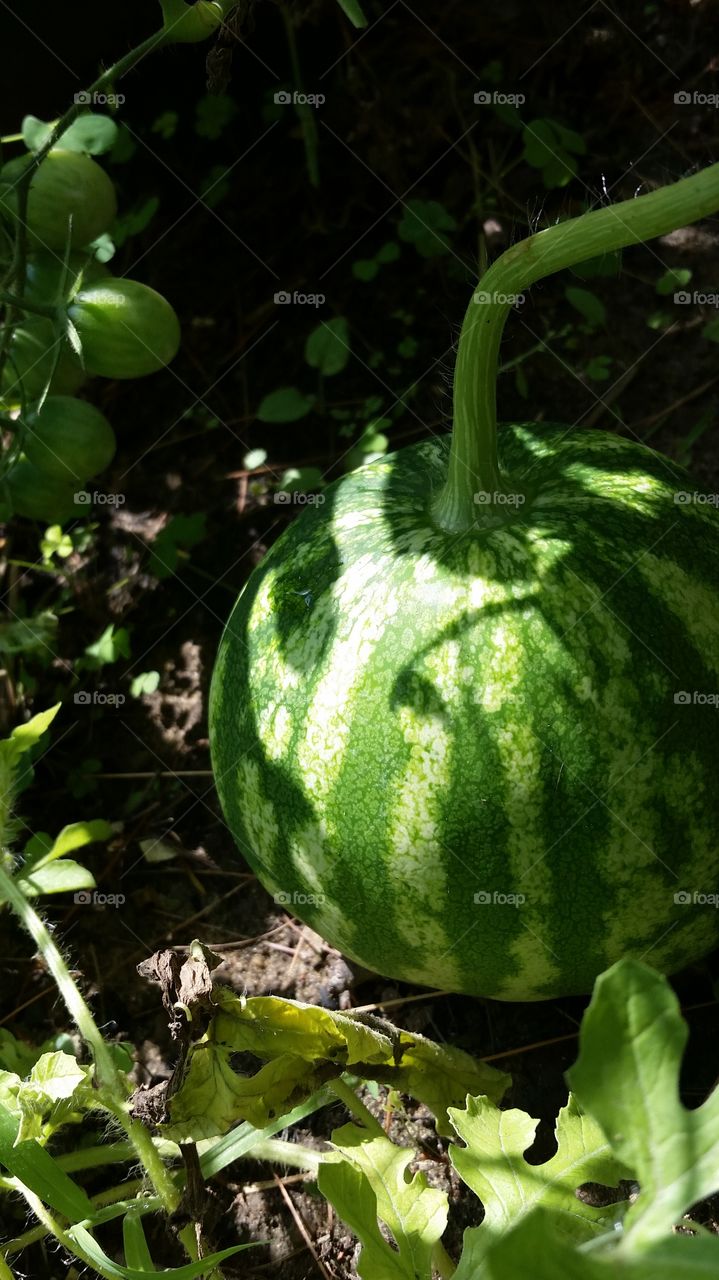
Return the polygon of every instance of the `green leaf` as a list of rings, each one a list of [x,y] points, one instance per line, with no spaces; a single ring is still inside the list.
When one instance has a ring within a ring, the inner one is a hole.
[[[691,281],[693,272],[688,268],[678,268],[676,269],[667,269],[657,281],[655,286],[657,294],[664,296],[672,294],[676,291],[684,289],[687,284]]]
[[[15,1073],[22,1077],[28,1073],[40,1054],[40,1050],[18,1039],[5,1027],[0,1027],[0,1069],[10,1073]]]
[[[338,0],[341,9],[356,28],[360,29],[367,26],[367,20],[358,1],[359,0]]]
[[[312,402],[302,393],[294,387],[288,387],[279,389],[270,393],[262,400],[257,412],[257,418],[261,421],[269,423],[282,423],[296,421],[306,416],[312,407]]]
[[[131,696],[137,698],[147,694],[152,694],[157,690],[160,680],[160,673],[155,669],[139,674],[132,680],[130,688]]]
[[[575,1190],[589,1180],[613,1187],[628,1172],[616,1159],[598,1122],[581,1112],[572,1096],[560,1112],[556,1124],[557,1153],[542,1165],[529,1165],[522,1154],[534,1143],[537,1121],[520,1110],[501,1111],[485,1097],[468,1098],[465,1110],[449,1109],[450,1120],[466,1147],[451,1146],[450,1159],[462,1179],[481,1200],[486,1212],[481,1226],[465,1231],[463,1254],[454,1280],[472,1280],[494,1239],[511,1228],[519,1218],[540,1204],[552,1211],[554,1222],[562,1235],[581,1242],[607,1230],[607,1212],[616,1216],[616,1209],[598,1210],[576,1198]]]
[[[561,145],[571,152],[581,155],[586,154],[587,148],[584,138],[577,132],[563,125],[555,120],[551,120],[550,123],[558,138]]]
[[[0,766],[3,772],[14,769],[23,755],[32,750],[49,727],[60,708],[60,702],[53,707],[38,713],[27,723],[16,727],[6,739],[0,741]],[[7,778],[4,784],[7,788]]]
[[[320,1192],[333,1207],[339,1216],[361,1242],[362,1248],[357,1270],[362,1280],[415,1280],[419,1273],[407,1270],[407,1259],[402,1259],[384,1238],[378,1223],[377,1197],[361,1169],[347,1161],[333,1163],[328,1160],[321,1165],[317,1179]]]
[[[608,1241],[607,1248],[590,1254],[573,1248],[558,1237],[553,1216],[545,1210],[537,1209],[494,1245],[481,1272],[481,1280],[513,1280],[530,1275],[533,1280],[714,1280],[719,1271],[719,1240],[714,1236],[677,1235],[658,1242],[635,1258],[623,1256],[621,1248],[610,1248],[617,1241]]]
[[[362,1076],[405,1092],[425,1103],[436,1115],[439,1132],[449,1133],[448,1106],[460,1104],[469,1093],[484,1093],[499,1101],[507,1086],[509,1078],[459,1050],[440,1045],[375,1019],[370,1027],[362,1019],[277,997],[239,997],[222,987],[216,987],[213,994],[216,1010],[205,1036],[191,1047],[184,1081],[169,1103],[171,1122],[166,1134],[179,1142],[191,1135],[209,1137],[224,1132],[240,1118],[261,1128],[290,1100],[315,1091],[322,1079],[362,1066]],[[230,1065],[235,1053],[250,1053],[268,1063],[252,1077],[238,1076]]]
[[[715,342],[719,342],[719,317],[708,322],[702,329],[701,336]]]
[[[412,1150],[398,1147],[385,1137],[371,1135],[351,1123],[332,1133],[332,1143],[348,1163],[324,1162],[319,1170],[318,1184],[321,1191],[362,1242],[363,1248],[358,1265],[358,1275],[369,1280],[388,1277],[404,1277],[408,1280],[432,1280],[432,1249],[446,1228],[448,1209],[446,1192],[428,1186],[425,1176],[418,1172],[409,1180],[407,1167],[416,1155]],[[397,1248],[395,1253],[382,1237],[378,1224],[378,1218],[390,1229]]]
[[[607,381],[610,376],[610,372],[612,361],[611,357],[604,355],[599,355],[590,359],[585,368],[585,373],[588,378],[595,381]]]
[[[544,183],[548,188],[561,187],[567,184],[577,171],[577,165],[573,155],[586,153],[586,145],[580,135],[551,119],[537,118],[524,125],[522,133],[524,145],[523,157],[530,165],[541,170]]]
[[[243,466],[248,470],[254,470],[264,465],[268,456],[267,451],[261,448],[256,448],[248,452],[243,459]]]
[[[375,256],[375,261],[380,264],[389,264],[397,260],[400,256],[401,251],[399,245],[394,241],[388,241],[380,248]]]
[[[65,892],[73,892],[83,889],[92,889],[96,887],[96,882],[91,872],[73,860],[65,860],[41,867],[26,874],[18,874],[15,879],[27,897],[33,897],[38,895]]]
[[[97,641],[86,647],[84,651],[85,657],[82,663],[83,669],[96,670],[115,663],[122,657],[130,658],[130,644],[129,633],[125,627],[116,628],[111,622],[105,629]]]
[[[624,958],[597,979],[592,1000],[581,1025],[579,1058],[568,1076],[581,1105],[599,1121],[618,1160],[632,1170],[641,1185],[641,1194],[626,1215],[624,1247],[644,1245],[672,1228],[690,1206],[719,1189],[719,1089],[698,1108],[689,1112],[678,1099],[679,1072],[688,1034],[676,997],[665,978],[638,961]]]
[[[34,1139],[17,1142],[20,1125],[18,1117],[14,1115],[0,1101],[0,1165],[4,1165],[11,1175],[18,1178],[47,1204],[75,1222],[93,1218],[96,1210],[85,1193],[56,1163],[50,1154]]]
[[[41,653],[47,653],[54,641],[58,623],[57,617],[48,609],[28,618],[18,618],[14,620],[0,623],[0,654],[11,655]]]
[[[39,1105],[44,1109],[53,1105],[59,1100],[71,1098],[78,1090],[80,1086],[87,1087],[92,1074],[92,1069],[79,1064],[76,1058],[62,1051],[43,1053],[32,1067],[29,1078],[20,1085],[17,1096],[19,1102],[28,1101],[34,1106]]]
[[[321,489],[325,484],[322,471],[316,467],[304,467],[302,468],[292,468],[285,471],[282,476],[278,487],[282,492],[306,492]]]
[[[331,376],[341,371],[346,366],[350,352],[349,328],[346,318],[338,317],[326,322],[321,322],[308,337],[305,347],[305,359],[310,366],[317,369],[325,376]]]
[[[565,291],[565,296],[567,300],[584,318],[590,326],[595,327],[605,324],[606,320],[606,309],[603,302],[592,292],[575,286],[566,286]]]
[[[182,551],[190,549],[201,542],[206,536],[206,517],[204,513],[196,513],[192,515],[174,515],[153,541],[149,565],[150,572],[159,579],[167,578],[176,568]]]
[[[160,206],[159,196],[150,196],[123,215],[117,218],[113,228],[114,243],[120,248],[131,236],[141,233],[151,222]]]
[[[134,155],[137,149],[137,144],[130,130],[124,124],[119,124],[116,142],[108,156],[111,163],[116,164],[120,164],[127,163]]]
[[[430,258],[448,253],[450,249],[450,241],[446,232],[455,230],[457,225],[454,218],[441,203],[435,201],[409,200],[398,228],[400,239],[415,246],[418,253],[423,257]]]
[[[418,349],[418,342],[414,337],[408,335],[400,341],[397,347],[397,352],[401,357],[406,359],[411,358],[415,355]]]
[[[195,132],[198,136],[213,140],[219,138],[223,132],[236,116],[238,109],[236,102],[228,94],[208,94],[197,101],[195,116]]]
[[[62,149],[98,155],[111,150],[117,141],[118,128],[111,116],[89,112],[78,117],[61,136],[57,144]],[[57,122],[47,123],[29,114],[23,119],[22,126],[23,141],[30,151],[39,151],[45,144]]]
[[[156,1269],[153,1263],[147,1243],[142,1222],[142,1215],[135,1209],[129,1209],[123,1219],[123,1242],[126,1266],[144,1273],[156,1273]]]
[[[48,836],[43,839],[40,832],[28,842],[24,851],[25,863],[21,870],[23,877],[30,869],[35,870],[67,854],[96,841],[106,841],[113,833],[112,825],[104,820],[82,821],[66,825],[53,841]]]
[[[121,1265],[109,1257],[85,1227],[78,1225],[68,1229],[67,1233],[94,1265],[103,1275],[110,1276],[115,1280],[146,1280],[147,1271]],[[249,1248],[256,1247],[254,1243],[235,1246],[207,1255],[203,1259],[180,1266],[164,1270],[160,1274],[167,1280],[194,1280],[199,1277],[205,1277],[211,1273],[212,1269],[230,1257]]]
[[[151,127],[151,131],[158,134],[165,140],[169,140],[174,136],[179,122],[179,116],[177,112],[169,110],[164,112],[156,118]]]
[[[363,282],[369,282],[377,276],[379,269],[377,259],[360,259],[352,263],[352,273],[355,278]]]

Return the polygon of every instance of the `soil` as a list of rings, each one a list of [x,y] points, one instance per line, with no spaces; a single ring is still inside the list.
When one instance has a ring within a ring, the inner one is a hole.
[[[235,115],[216,138],[195,133],[195,105],[206,93],[205,47],[186,45],[145,63],[127,80],[121,116],[136,144],[131,159],[109,165],[125,213],[158,198],[155,216],[121,246],[113,266],[162,290],[181,315],[184,345],[170,370],[134,383],[96,382],[88,390],[118,431],[118,456],[96,488],[123,501],[92,506],[93,540],[61,565],[55,577],[7,564],[7,602],[16,613],[54,607],[60,620],[52,652],[9,664],[5,702],[9,723],[63,698],[52,741],[20,806],[27,830],[57,830],[66,822],[99,815],[117,824],[115,837],[86,856],[103,893],[125,895],[121,906],[100,908],[49,898],[45,909],[109,1035],[137,1046],[137,1082],[155,1084],[170,1075],[174,1052],[157,992],[139,977],[135,966],[157,949],[200,938],[225,957],[217,979],[251,995],[273,992],[336,1009],[369,1005],[408,1028],[490,1058],[513,1075],[508,1101],[541,1120],[533,1160],[552,1151],[551,1123],[563,1101],[585,999],[516,1005],[424,992],[359,971],[273,903],[242,862],[220,815],[210,772],[206,720],[208,683],[223,621],[248,574],[291,517],[266,487],[289,467],[319,466],[328,479],[340,474],[349,443],[329,408],[347,409],[356,424],[367,396],[381,397],[380,415],[417,384],[388,433],[393,447],[449,427],[453,346],[476,271],[482,229],[492,252],[557,218],[670,181],[716,159],[714,105],[674,103],[677,91],[715,92],[719,18],[709,4],[626,5],[619,19],[608,6],[535,5],[519,0],[365,6],[373,21],[365,35],[354,33],[335,3],[291,3],[304,91],[326,95],[314,119],[320,185],[312,186],[299,121],[289,108],[273,110],[273,93],[292,84],[291,58],[279,6],[242,3],[236,34],[210,60],[213,82],[225,66]],[[710,306],[676,306],[655,285],[667,268],[692,271],[690,288],[710,294],[719,278],[717,219],[627,252],[620,277],[573,281],[602,299],[608,320],[589,330],[565,297],[566,278],[538,285],[508,325],[503,355],[507,363],[539,347],[500,382],[501,416],[592,424],[635,436],[688,463],[704,486],[719,488],[717,345],[700,334],[716,313]],[[212,1184],[211,1244],[262,1240],[228,1275],[354,1276],[357,1246],[310,1182],[286,1181],[287,1203],[266,1163],[233,1165]],[[52,7],[24,27],[7,9],[0,22],[18,52],[8,70],[2,132],[16,132],[19,114],[53,118],[111,49],[121,53],[149,32],[147,0],[134,0],[98,15],[90,3],[74,5],[72,22]],[[0,1024],[31,1042],[67,1028],[65,1012],[26,937],[5,921]],[[574,180],[551,190],[524,159],[516,131],[472,95],[486,85],[525,96],[523,119],[549,117],[579,132],[586,145]],[[681,1085],[687,1104],[697,1105],[715,1084],[717,956],[674,980],[692,1032]],[[390,1135],[422,1152],[417,1165],[451,1193],[450,1253],[457,1255],[463,1227],[479,1219],[479,1204],[456,1181],[427,1111],[410,1103],[388,1120]],[[449,253],[426,258],[397,236],[403,208],[411,198],[441,202],[455,222]],[[304,342],[315,322],[347,315],[355,356],[341,374],[322,383],[303,361]],[[255,417],[262,396],[290,384],[319,396],[315,411],[296,423],[267,425]],[[131,655],[88,676],[77,662],[110,622],[129,631]],[[174,517],[199,515],[205,528],[168,573],[173,551],[162,535]],[[17,521],[4,548],[8,560],[37,562],[40,527]],[[347,1115],[338,1103],[285,1136],[320,1145]],[[351,262],[373,256],[388,239],[400,243],[401,255],[366,284],[352,275]],[[275,305],[279,290],[325,294],[321,308]],[[61,1274],[39,1245],[23,1259],[25,1275]],[[133,699],[129,681],[150,669],[160,674],[157,691]],[[85,687],[126,701],[76,705],[73,692]],[[251,478],[243,459],[256,448],[267,450],[266,470]],[[153,1243],[156,1262],[178,1260],[168,1233]],[[608,379],[593,381],[586,368],[599,355],[610,359]],[[224,169],[218,200],[197,197]],[[650,327],[658,311],[670,312],[673,327]],[[176,129],[156,123],[177,111]]]

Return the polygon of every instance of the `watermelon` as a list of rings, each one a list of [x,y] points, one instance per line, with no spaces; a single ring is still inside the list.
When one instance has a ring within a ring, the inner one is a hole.
[[[717,887],[719,624],[719,516],[683,470],[642,445],[602,432],[526,423],[499,427],[499,461],[516,486],[479,527],[453,534],[435,526],[430,508],[448,473],[449,439],[432,440],[372,463],[327,488],[324,503],[306,509],[275,544],[247,583],[225,628],[212,683],[209,727],[216,783],[228,825],[263,884],[296,914],[359,964],[393,978],[505,1000],[533,1000],[589,991],[596,976],[620,956],[633,954],[670,973],[698,958],[719,940],[719,913],[700,899]]]
[[[372,462],[334,484],[279,539],[242,591],[221,641],[210,696],[210,738],[216,784],[228,826],[264,886],[354,961],[389,977],[504,1000],[536,1000],[589,992],[597,975],[622,956],[639,957],[670,973],[696,960],[719,941],[719,774],[719,519],[714,500],[668,459],[627,438],[558,425],[511,423],[497,429],[495,393],[502,328],[523,290],[551,272],[663,233],[719,209],[719,163],[670,186],[560,223],[511,246],[486,272],[462,322],[454,381],[452,433]]]

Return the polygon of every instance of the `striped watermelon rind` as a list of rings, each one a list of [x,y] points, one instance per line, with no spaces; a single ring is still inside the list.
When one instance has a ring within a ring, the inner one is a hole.
[[[269,891],[353,960],[386,976],[482,996],[523,1001],[589,991],[597,974],[625,954],[671,973],[702,956],[719,940],[719,913],[701,899],[718,888],[719,854],[716,835],[719,661],[719,516],[684,471],[648,448],[609,434],[527,423],[499,428],[499,462],[522,496],[501,521],[467,533],[449,534],[434,526],[429,509],[446,476],[450,438],[421,443],[360,469],[325,490],[325,503],[307,509],[275,544],[244,588],[225,629],[210,690],[210,735],[216,784],[228,825],[247,859]]]

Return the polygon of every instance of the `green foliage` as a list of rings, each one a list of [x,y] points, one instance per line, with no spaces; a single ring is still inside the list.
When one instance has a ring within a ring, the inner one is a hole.
[[[111,622],[104,630],[98,639],[86,647],[84,651],[84,657],[79,665],[80,669],[93,670],[101,670],[104,666],[113,664],[121,658],[130,658],[130,639],[128,630],[123,627],[116,628]]]
[[[188,551],[201,542],[206,537],[206,517],[204,513],[196,513],[192,515],[174,515],[158,534],[153,541],[148,570],[160,580],[167,578],[176,570],[181,559],[186,558]]]
[[[440,202],[433,200],[410,199],[406,204],[404,213],[398,227],[398,235],[403,242],[413,245],[422,258],[431,258],[444,255],[450,252],[450,238],[447,233],[455,231],[457,226],[456,220]]]
[[[557,1152],[542,1165],[529,1164],[524,1156],[534,1138],[536,1122],[518,1110],[502,1111],[486,1097],[467,1097],[466,1106],[448,1112],[460,1143],[450,1147],[451,1160],[460,1177],[483,1203],[483,1223],[465,1231],[461,1258],[455,1271],[448,1260],[439,1268],[436,1248],[447,1204],[445,1194],[431,1191],[417,1174],[410,1182],[403,1173],[412,1157],[366,1127],[347,1126],[333,1135],[335,1154],[324,1159],[318,1185],[363,1244],[359,1270],[364,1280],[411,1276],[430,1280],[433,1268],[461,1280],[515,1280],[524,1275],[546,1279],[600,1280],[618,1275],[637,1280],[692,1280],[715,1274],[719,1263],[719,1241],[714,1237],[670,1234],[688,1208],[719,1188],[719,1090],[695,1111],[687,1111],[678,1100],[679,1068],[688,1033],[667,980],[638,961],[621,961],[599,979],[580,1034],[580,1056],[569,1077],[575,1091],[557,1119]],[[575,1193],[586,1182],[608,1187],[636,1176],[642,1191],[630,1206],[618,1190],[614,1202],[597,1209]],[[379,1224],[391,1233],[396,1249],[388,1245]]]
[[[319,1189],[362,1242],[362,1250],[358,1264],[358,1273],[362,1280],[431,1280],[434,1249],[445,1229],[448,1213],[446,1193],[428,1186],[424,1173],[409,1174],[408,1166],[413,1158],[413,1151],[398,1148],[386,1137],[369,1135],[352,1124],[333,1132],[332,1143],[342,1162],[323,1161],[318,1178]],[[395,1247],[391,1246],[380,1231],[378,1219],[390,1230]]]
[[[211,140],[218,139],[236,116],[238,108],[236,102],[226,94],[207,94],[197,102],[195,112],[195,131],[198,136]]]
[[[310,411],[313,403],[310,398],[294,387],[284,387],[270,393],[263,398],[257,411],[257,417],[260,421],[268,423],[293,422],[305,417]]]
[[[590,380],[597,381],[607,381],[610,376],[612,362],[612,358],[607,355],[597,355],[590,360],[585,367],[585,374]]]
[[[401,1031],[377,1019],[362,1019],[275,997],[244,998],[218,986],[213,994],[214,1014],[206,1034],[192,1046],[181,1086],[170,1101],[167,1134],[179,1142],[191,1135],[209,1137],[226,1132],[239,1119],[247,1119],[258,1128],[267,1123],[292,1098],[309,1097],[328,1076],[348,1070],[413,1095],[432,1109],[441,1132],[447,1132],[447,1107],[475,1089],[500,1099],[508,1083],[508,1077],[462,1052]],[[266,1063],[253,1077],[241,1077],[231,1067],[234,1053],[251,1053]]]
[[[118,127],[110,116],[89,112],[79,116],[62,135],[62,148],[94,155],[102,154],[111,150],[115,146],[118,136]],[[22,121],[22,138],[28,150],[35,152],[40,151],[46,144],[57,122],[46,123],[34,116],[28,115]]]
[[[577,157],[586,154],[586,144],[580,134],[552,119],[546,118],[537,118],[523,126],[523,160],[540,171],[544,185],[549,189],[566,186],[577,173]]]
[[[134,208],[117,218],[113,230],[113,238],[117,247],[121,247],[129,238],[142,232],[149,226],[159,208],[160,202],[159,198],[155,196],[149,196]]]
[[[691,280],[693,272],[688,268],[670,268],[665,271],[656,283],[656,291],[659,295],[664,296],[671,295],[677,291],[683,290]]]
[[[130,688],[131,697],[138,698],[146,694],[151,694],[155,692],[159,686],[160,678],[160,673],[155,670],[151,670],[139,674],[132,680]]]
[[[354,277],[363,282],[369,282],[376,277],[382,265],[386,265],[395,262],[400,256],[400,246],[394,241],[388,241],[379,249],[372,259],[358,259],[352,265],[352,272]]]
[[[584,318],[590,330],[606,324],[606,309],[602,301],[591,291],[575,286],[568,286],[565,290],[565,296],[570,303]]]
[[[350,353],[349,327],[346,318],[338,317],[327,322],[322,322],[310,333],[305,346],[305,358],[310,367],[315,368],[325,376],[331,376],[343,370],[347,363]]]

